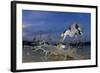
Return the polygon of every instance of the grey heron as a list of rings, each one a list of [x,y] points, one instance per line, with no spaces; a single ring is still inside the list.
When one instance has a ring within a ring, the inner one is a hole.
[[[82,29],[80,25],[76,23],[72,24],[69,28],[70,29],[65,30],[61,35],[61,42],[63,42],[67,36],[72,37],[76,36],[77,38],[78,35],[82,35],[83,33],[82,34]]]

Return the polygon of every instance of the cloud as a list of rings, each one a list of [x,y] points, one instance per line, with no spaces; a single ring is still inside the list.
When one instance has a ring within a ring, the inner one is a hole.
[[[37,23],[37,21],[33,23],[23,23],[22,27],[23,29],[27,29],[30,28],[30,30],[33,26],[35,28],[39,27],[37,28],[44,26],[46,26],[45,21],[38,21]]]
[[[28,28],[32,26],[32,24],[23,24],[22,27],[24,29]]]

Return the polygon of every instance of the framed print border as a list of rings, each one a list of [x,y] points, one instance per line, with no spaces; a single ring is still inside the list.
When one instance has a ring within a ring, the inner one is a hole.
[[[98,37],[98,29],[97,31],[98,25],[97,27],[98,23],[98,7],[96,6],[84,5],[80,5],[68,4],[64,4],[50,3],[38,2],[34,2],[20,1],[12,1],[11,4],[11,71],[14,72],[30,71],[34,71],[47,70],[62,69],[67,69],[80,68],[95,67],[99,66],[98,65],[98,54],[97,56],[98,50],[97,51],[98,46],[97,48],[98,44],[98,40],[97,42],[98,38],[97,35]],[[18,70],[17,67],[17,51],[16,50],[18,46],[17,45],[17,40],[18,42],[17,37],[17,27],[16,29],[17,23],[17,4],[21,4],[36,5],[52,6],[67,7],[73,7],[86,8],[95,9],[96,10],[95,17],[96,15],[95,20],[95,25],[96,23],[95,28],[96,26],[95,31],[96,31],[95,34],[95,38],[96,36],[95,41],[95,46],[96,44],[95,49],[96,47],[95,53],[95,57],[96,55],[95,60],[95,64],[93,65],[89,65],[77,66],[63,67],[57,67],[47,68],[43,68],[29,69],[24,69]]]

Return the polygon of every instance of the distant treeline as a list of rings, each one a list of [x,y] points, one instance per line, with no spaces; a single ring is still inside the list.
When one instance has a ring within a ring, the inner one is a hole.
[[[65,45],[68,44],[72,46],[78,46],[76,45],[81,46],[86,46],[91,45],[91,42],[89,41],[85,42],[81,42],[73,43],[61,43]],[[32,41],[34,42],[30,41],[23,41],[23,47],[25,45],[34,46],[38,46],[39,44],[39,42],[36,42]],[[49,45],[49,44],[56,45],[59,43],[54,43],[44,42]]]

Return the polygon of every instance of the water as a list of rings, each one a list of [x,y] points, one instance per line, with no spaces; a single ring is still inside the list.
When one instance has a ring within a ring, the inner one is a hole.
[[[74,46],[70,47],[67,47],[63,49],[58,50],[58,47],[57,47],[53,45],[45,45],[41,46],[38,46],[34,48],[35,47],[29,46],[24,46],[22,54],[22,60],[24,63],[31,62],[39,62],[54,61],[60,61],[75,60],[82,60],[91,59],[91,54],[90,50],[91,52],[90,46],[79,46],[81,47],[77,46],[79,47]],[[39,50],[36,50],[37,49]]]

